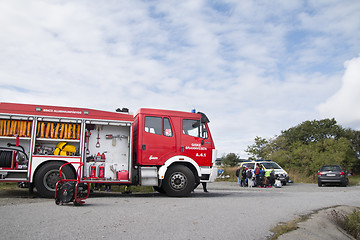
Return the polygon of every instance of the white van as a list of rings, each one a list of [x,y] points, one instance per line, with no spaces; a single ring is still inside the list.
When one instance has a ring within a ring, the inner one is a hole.
[[[249,161],[241,162],[240,165],[241,167],[245,167],[252,169],[254,173],[254,171],[256,167],[256,164],[260,164],[264,167],[266,171],[270,171],[272,167],[274,169],[275,175],[282,183],[282,185],[286,185],[289,180],[289,176],[287,172],[283,169],[275,162],[267,160],[261,160],[259,161]]]

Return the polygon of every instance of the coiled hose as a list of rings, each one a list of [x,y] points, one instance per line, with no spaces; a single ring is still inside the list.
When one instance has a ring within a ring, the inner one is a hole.
[[[13,152],[11,151],[1,151],[0,149],[0,167],[11,168],[12,162],[12,156]]]

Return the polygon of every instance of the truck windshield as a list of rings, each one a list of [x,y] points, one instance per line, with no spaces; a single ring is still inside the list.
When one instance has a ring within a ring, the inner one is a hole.
[[[207,130],[206,127],[206,123],[202,123],[198,120],[184,119],[183,122],[183,132],[184,134],[196,137],[203,138],[208,138]]]

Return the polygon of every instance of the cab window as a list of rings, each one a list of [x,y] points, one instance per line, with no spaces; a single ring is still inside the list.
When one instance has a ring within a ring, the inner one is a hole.
[[[195,137],[204,138],[208,138],[207,129],[206,130],[206,125],[205,123],[201,123],[200,120],[184,119],[183,120],[183,132],[185,135],[189,135]]]
[[[159,135],[163,135],[168,137],[172,137],[173,135],[173,133],[169,118],[153,117],[145,117],[145,132],[146,132]]]
[[[162,118],[160,117],[145,117],[145,132],[151,133],[159,135],[162,135]]]
[[[164,125],[163,130],[164,131],[163,134],[164,136],[171,137],[173,136],[173,134],[169,118],[164,118],[163,121],[163,127]]]

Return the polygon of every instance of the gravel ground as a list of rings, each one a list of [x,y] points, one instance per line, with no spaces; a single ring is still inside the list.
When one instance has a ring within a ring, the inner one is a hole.
[[[27,192],[20,189],[9,192],[0,192],[0,214],[2,218],[0,229],[5,239],[43,239],[47,238],[68,239],[192,239],[267,239],[271,234],[270,229],[280,222],[292,220],[301,214],[308,214],[318,209],[339,205],[360,206],[360,186],[342,187],[318,187],[314,184],[291,184],[279,189],[241,188],[234,183],[226,182],[208,184],[209,193],[204,193],[200,187],[188,198],[170,198],[157,193],[124,195],[119,193],[96,193],[86,200],[85,206],[75,207],[71,204],[62,206],[55,205],[54,200],[38,198],[36,195],[28,196]]]

